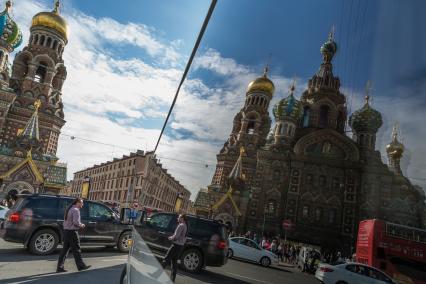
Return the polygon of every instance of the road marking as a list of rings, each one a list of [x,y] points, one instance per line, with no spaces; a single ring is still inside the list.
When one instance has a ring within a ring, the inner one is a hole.
[[[106,259],[102,259],[100,260],[106,262],[111,261],[125,261],[127,260],[127,256],[126,258],[120,258]]]
[[[246,279],[257,282],[262,283],[269,284],[273,284],[273,283],[260,280],[244,276],[241,275],[228,272],[226,272],[227,274],[238,277],[245,279]]]

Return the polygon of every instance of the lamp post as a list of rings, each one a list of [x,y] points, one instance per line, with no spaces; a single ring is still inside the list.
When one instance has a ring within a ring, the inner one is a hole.
[[[91,179],[89,176],[85,176],[83,180],[82,185],[81,197],[87,199],[89,199],[90,195],[90,191]]]

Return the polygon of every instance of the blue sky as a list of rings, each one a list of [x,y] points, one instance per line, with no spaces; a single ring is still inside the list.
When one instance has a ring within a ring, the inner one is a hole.
[[[426,75],[426,19],[421,12],[426,10],[426,1],[368,0],[281,1],[277,0],[223,0],[218,3],[166,133],[158,152],[165,166],[194,193],[202,186],[209,185],[214,169],[215,155],[230,133],[233,117],[243,104],[245,88],[250,81],[260,74],[271,53],[270,74],[277,88],[273,103],[285,96],[292,78],[297,77],[297,95],[303,92],[306,82],[317,70],[321,62],[320,48],[334,24],[338,52],[334,59],[334,72],[341,78],[342,90],[347,96],[351,112],[361,106],[366,80],[373,82],[372,99],[373,106],[383,113],[385,123],[378,134],[377,148],[384,154],[384,145],[389,141],[391,128],[395,121],[399,121],[407,151],[403,166],[408,175],[414,177],[426,177],[426,150],[422,142],[426,139],[425,127],[419,127],[424,121]],[[64,134],[110,143],[117,147],[103,146],[77,139],[71,141],[66,135],[61,137],[58,156],[68,163],[70,179],[73,172],[124,154],[130,149],[149,149],[153,147],[183,70],[210,3],[206,0],[154,1],[71,0],[63,2],[62,12],[69,24],[70,36],[64,56],[68,74],[63,97],[67,123],[63,130]],[[28,26],[33,13],[52,7],[52,1],[37,0],[17,0],[13,14],[28,39]],[[196,162],[191,164],[170,160],[170,158]],[[415,180],[420,184],[425,185],[425,181]]]

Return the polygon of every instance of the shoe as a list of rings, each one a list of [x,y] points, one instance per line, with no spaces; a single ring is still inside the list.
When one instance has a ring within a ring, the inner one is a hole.
[[[59,273],[67,272],[68,271],[63,268],[57,268],[56,272]]]
[[[88,269],[92,266],[90,265],[86,265],[78,269],[79,271],[83,271]]]

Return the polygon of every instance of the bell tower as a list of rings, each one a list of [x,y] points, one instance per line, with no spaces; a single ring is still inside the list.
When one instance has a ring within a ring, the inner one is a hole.
[[[62,57],[67,41],[67,24],[61,16],[59,11],[60,5],[59,0],[56,0],[53,10],[48,12],[41,12],[35,15],[32,19],[29,41],[22,51],[17,54],[13,63],[10,82],[10,86],[17,93],[17,97],[11,108],[10,113],[17,116],[24,116],[20,125],[14,125],[15,128],[22,129],[33,112],[33,106],[35,101],[40,100],[41,104],[38,110],[40,123],[40,140],[42,144],[42,153],[55,156],[57,149],[57,145],[60,131],[65,122],[64,117],[62,99],[62,87],[67,75],[66,68]],[[9,135],[9,145],[16,137],[16,135]]]
[[[257,151],[260,147],[264,146],[271,126],[271,119],[268,111],[269,105],[275,91],[275,87],[273,83],[268,77],[268,66],[266,66],[263,75],[250,82],[247,89],[245,102],[243,108],[234,116],[233,127],[230,136],[217,156],[217,161],[216,171],[211,184],[223,186],[226,182],[226,178],[229,174],[238,159],[240,148],[244,146],[245,154],[243,164],[253,164],[247,167],[252,167],[254,172],[256,164],[255,160]]]
[[[333,74],[333,66],[332,61],[338,49],[337,44],[334,40],[334,31],[330,32],[328,40],[321,46],[320,50],[323,60],[318,71],[308,82],[308,88],[303,94],[301,99],[303,106],[303,117],[301,127],[306,128],[305,132],[324,128],[333,129],[342,134],[344,134],[347,115],[346,102],[346,98],[340,91],[340,79]]]

